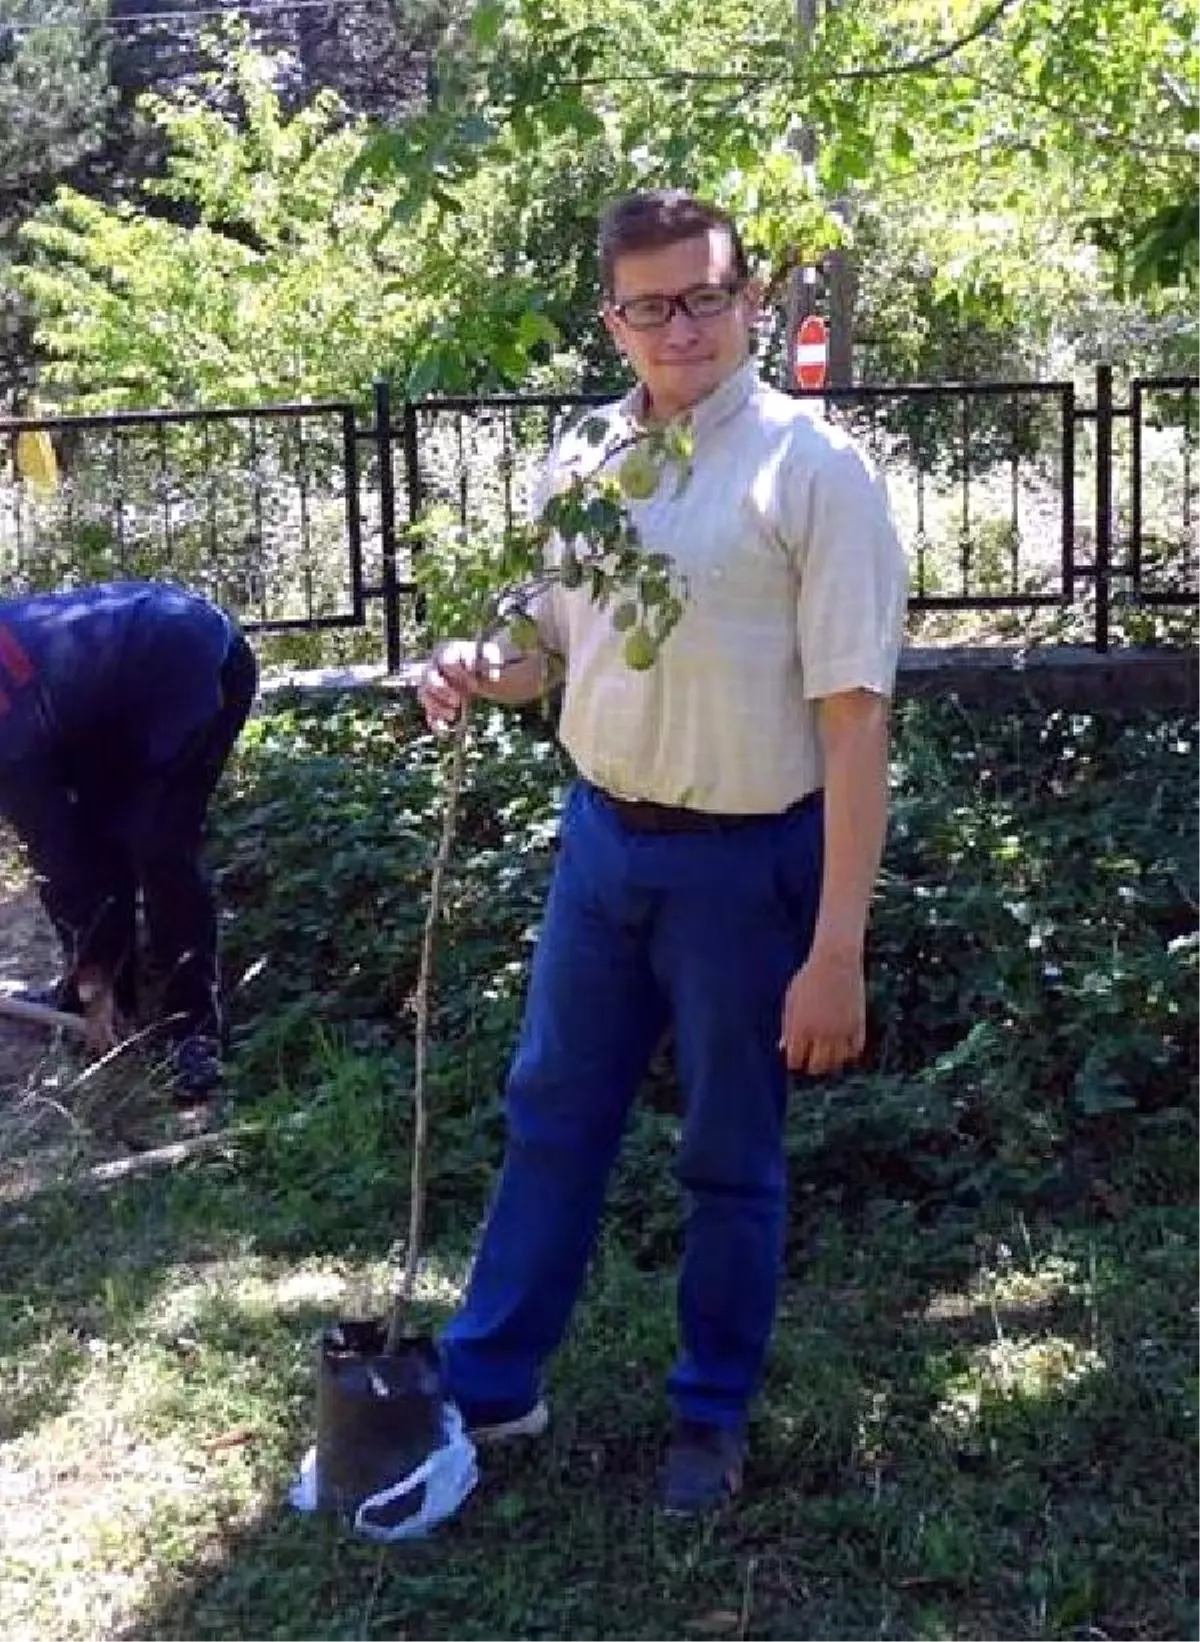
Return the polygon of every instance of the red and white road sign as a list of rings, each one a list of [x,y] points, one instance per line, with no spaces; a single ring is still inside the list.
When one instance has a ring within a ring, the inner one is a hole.
[[[825,385],[828,363],[828,329],[825,320],[818,315],[810,314],[803,319],[796,333],[793,356],[793,369],[796,385],[805,389],[817,389]]]

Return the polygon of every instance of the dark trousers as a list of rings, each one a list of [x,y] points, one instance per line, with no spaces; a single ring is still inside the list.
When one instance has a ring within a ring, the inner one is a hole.
[[[26,845],[44,906],[62,941],[69,971],[92,964],[114,980],[118,1008],[132,1017],[137,1007],[136,932],[137,897],[141,893],[154,963],[161,981],[160,1015],[175,1041],[196,1033],[221,1036],[224,1022],[220,1000],[216,904],[203,854],[204,825],[210,799],[252,705],[257,679],[256,661],[248,643],[238,634],[221,670],[221,706],[167,766],[151,771],[130,769],[104,745],[60,749],[5,779],[1,807]],[[69,982],[63,1003],[73,1003]],[[78,908],[92,908],[85,920]]]
[[[462,1306],[441,1339],[448,1388],[465,1405],[526,1408],[538,1394],[543,1366],[561,1340],[582,1283],[627,1113],[667,1022],[672,1022],[684,1111],[675,1171],[686,1194],[685,1250],[678,1292],[681,1351],[667,1387],[679,1415],[739,1428],[760,1378],[773,1324],[784,1237],[785,1175],[783,1132],[788,1080],[779,1042],[785,988],[810,947],[819,896],[823,816],[818,798],[789,813],[719,832],[670,837],[632,833],[603,794],[580,784],[568,800],[558,861],[532,971],[523,1026],[507,1086],[508,1141],[504,1165]]]

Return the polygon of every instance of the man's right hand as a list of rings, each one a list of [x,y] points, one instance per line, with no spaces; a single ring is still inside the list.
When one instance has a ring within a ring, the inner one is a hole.
[[[496,660],[480,656],[481,646],[470,640],[455,639],[443,642],[436,647],[417,685],[417,696],[430,727],[436,730],[446,728],[456,720],[465,702],[473,696],[489,694],[487,684],[498,675]]]

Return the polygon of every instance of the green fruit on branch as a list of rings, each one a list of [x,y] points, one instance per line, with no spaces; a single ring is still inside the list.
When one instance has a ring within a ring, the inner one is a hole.
[[[662,438],[664,449],[669,459],[685,466],[691,463],[694,452],[694,433],[689,423],[671,423],[664,431]]]
[[[537,625],[528,615],[522,613],[514,617],[510,624],[509,630],[510,638],[519,650],[526,652],[537,650],[540,646],[540,634]]]
[[[659,485],[660,470],[650,453],[645,448],[635,448],[623,460],[618,470],[617,477],[622,494],[630,500],[646,500],[654,495]]]
[[[658,644],[648,630],[643,626],[636,626],[627,636],[624,643],[623,652],[626,664],[634,671],[645,671],[654,665],[658,651]]]

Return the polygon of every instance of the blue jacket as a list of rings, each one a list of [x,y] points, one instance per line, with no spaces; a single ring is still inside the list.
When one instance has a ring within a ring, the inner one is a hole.
[[[220,672],[235,632],[227,614],[200,596],[166,583],[120,582],[0,601],[0,769],[66,756],[101,761],[128,774],[151,773],[168,764],[216,711],[221,703]]]

